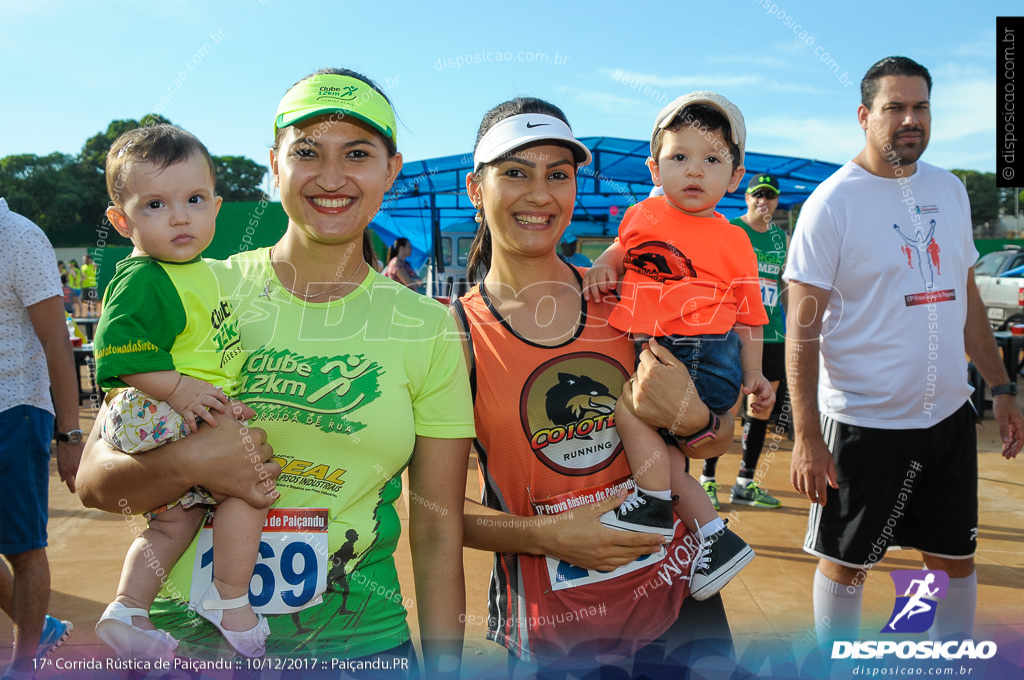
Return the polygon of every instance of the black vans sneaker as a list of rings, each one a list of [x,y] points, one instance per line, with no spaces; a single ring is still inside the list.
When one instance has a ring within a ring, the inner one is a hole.
[[[754,558],[754,551],[740,538],[726,527],[707,537],[699,526],[696,536],[700,542],[697,553],[693,561],[693,566],[690,577],[690,595],[696,600],[704,600],[716,594]]]
[[[635,494],[626,499],[617,509],[606,512],[601,517],[601,523],[606,526],[621,530],[649,533],[658,533],[670,539],[674,536],[674,521],[671,501],[655,498],[638,490]]]

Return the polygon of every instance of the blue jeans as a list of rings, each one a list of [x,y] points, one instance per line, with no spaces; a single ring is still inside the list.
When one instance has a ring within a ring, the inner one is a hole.
[[[666,348],[687,367],[702,402],[714,413],[724,413],[734,406],[739,396],[742,384],[742,369],[740,357],[741,341],[736,332],[731,330],[724,334],[708,334],[692,336],[673,335],[655,338],[659,344]],[[638,358],[643,345],[650,336],[635,335],[634,340]]]

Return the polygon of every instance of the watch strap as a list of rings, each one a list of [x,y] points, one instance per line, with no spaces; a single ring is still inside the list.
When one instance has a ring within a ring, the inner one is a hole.
[[[991,386],[990,390],[992,397],[1009,394],[1010,395],[1017,395],[1018,391],[1016,382],[1010,382],[1000,385]]]
[[[84,432],[80,429],[74,429],[65,433],[56,431],[55,436],[56,441],[61,442],[71,442],[73,434],[77,435],[76,440],[81,441],[84,437]]]
[[[688,448],[696,448],[716,439],[717,435],[717,430],[720,425],[720,419],[718,415],[713,412],[710,412],[709,422],[705,428],[682,439]]]

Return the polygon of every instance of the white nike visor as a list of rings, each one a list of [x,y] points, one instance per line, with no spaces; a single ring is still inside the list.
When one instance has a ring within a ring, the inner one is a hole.
[[[590,164],[592,160],[591,152],[583,143],[576,139],[568,125],[558,118],[549,115],[526,113],[506,118],[493,125],[482,138],[474,154],[474,171],[479,171],[483,165],[509,155],[517,149],[528,144],[539,142],[561,143],[569,147],[572,151],[578,167]]]

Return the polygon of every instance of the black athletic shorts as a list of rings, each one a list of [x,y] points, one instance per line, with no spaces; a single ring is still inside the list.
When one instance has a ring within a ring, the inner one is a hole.
[[[924,553],[955,559],[967,559],[975,554],[978,519],[976,422],[973,408],[966,402],[958,411],[930,428],[903,430],[866,428],[844,424],[822,416],[822,431],[836,464],[839,489],[827,488],[827,505],[812,504],[803,550],[854,569],[868,569],[881,559],[890,545],[916,549]]]
[[[764,342],[762,352],[762,373],[768,381],[784,381],[786,376],[785,351],[785,342],[772,343]]]

